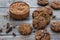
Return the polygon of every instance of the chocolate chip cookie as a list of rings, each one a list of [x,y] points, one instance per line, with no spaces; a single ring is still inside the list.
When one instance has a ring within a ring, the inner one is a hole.
[[[48,4],[48,0],[37,0],[38,5],[40,5],[44,6]]]
[[[39,11],[37,10],[35,10],[32,14],[33,19],[34,18],[38,16],[39,15]]]
[[[51,23],[50,27],[52,31],[59,32],[60,32],[60,22],[54,22],[52,23]]]
[[[27,35],[31,33],[32,32],[32,28],[30,24],[26,23],[22,24],[19,26],[19,32],[23,35]]]
[[[47,23],[45,18],[40,16],[38,16],[34,18],[33,21],[33,27],[37,29],[44,29],[45,28]]]
[[[35,36],[36,40],[50,40],[50,36],[49,32],[48,32],[45,30],[38,30],[35,34]]]
[[[52,14],[53,16],[53,10],[50,6],[46,6],[44,7],[38,8],[39,11],[42,12],[40,11],[45,12],[51,16]]]
[[[49,21],[50,23],[50,18],[49,14],[46,13],[46,12],[42,12],[38,15],[44,17],[48,25]]]
[[[54,9],[60,9],[60,2],[59,1],[55,1],[51,3],[51,7]]]
[[[11,17],[15,19],[20,20],[26,19],[29,15],[30,8],[28,4],[24,2],[15,2],[11,4],[9,8],[9,9],[10,14],[9,12],[10,16]]]

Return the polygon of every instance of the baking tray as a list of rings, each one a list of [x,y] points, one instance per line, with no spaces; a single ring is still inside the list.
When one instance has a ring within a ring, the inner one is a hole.
[[[0,35],[0,40],[35,40],[35,33],[33,33],[33,31],[36,29],[33,29],[32,33],[31,35],[24,36],[20,34],[19,34],[18,30],[18,26],[23,23],[28,23],[32,25],[32,12],[38,8],[38,7],[42,7],[38,5],[37,4],[37,0],[0,0],[0,26],[3,30],[2,34],[1,32]],[[25,20],[20,21],[16,20],[13,19],[9,17],[8,12],[9,14],[9,6],[12,2],[16,2],[17,1],[22,1],[28,3],[30,6],[30,13],[29,17]],[[46,29],[48,29],[46,30],[50,33],[51,37],[51,40],[60,40],[60,33],[56,33],[51,31],[50,29],[50,25],[47,25]],[[6,31],[5,27],[2,26],[6,26],[6,23],[10,23],[12,25],[16,25],[16,28],[12,30],[13,31],[11,32],[7,34],[4,32]],[[53,10],[53,15],[57,16],[56,17],[55,19],[51,20],[51,22],[49,23],[56,21],[60,21],[60,10]],[[12,33],[13,32],[17,35],[16,36],[15,38],[12,34]],[[50,4],[52,0],[49,0],[49,2]],[[60,0],[58,0],[58,1],[59,1]]]

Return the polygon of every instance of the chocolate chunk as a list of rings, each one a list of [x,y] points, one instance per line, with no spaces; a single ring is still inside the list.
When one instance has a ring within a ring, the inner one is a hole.
[[[12,31],[12,27],[9,27],[6,31],[6,33],[8,33]]]
[[[7,29],[11,26],[10,25],[8,22],[7,25],[6,29]]]
[[[2,32],[2,28],[0,28],[0,34]]]
[[[16,26],[13,26],[14,29]]]
[[[33,31],[34,34],[36,31]]]
[[[12,35],[15,36],[17,35],[13,32]]]
[[[56,16],[52,16],[52,19],[55,19]]]

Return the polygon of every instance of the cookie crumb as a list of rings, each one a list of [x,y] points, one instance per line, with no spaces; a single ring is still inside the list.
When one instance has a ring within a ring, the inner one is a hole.
[[[16,35],[13,31],[12,35],[15,37]]]
[[[34,29],[33,33],[37,32],[35,31]]]
[[[56,17],[57,16],[52,16],[52,19],[55,19]]]
[[[10,25],[8,22],[7,24],[6,27],[7,25],[6,29],[7,29],[11,26]]]
[[[13,26],[14,29],[16,26]]]

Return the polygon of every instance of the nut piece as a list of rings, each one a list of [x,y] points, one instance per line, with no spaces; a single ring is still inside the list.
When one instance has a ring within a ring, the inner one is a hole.
[[[36,40],[50,40],[50,34],[45,30],[38,30],[35,34],[35,36]]]
[[[15,2],[11,4],[9,10],[10,14],[10,18],[11,17],[15,19],[20,20],[26,19],[29,15],[30,8],[28,4],[24,2]]]
[[[32,26],[31,28],[30,24],[26,23],[22,24],[19,26],[19,32],[24,35],[27,35],[31,33],[32,31]]]
[[[37,0],[38,5],[40,5],[44,6],[48,4],[48,0]]]
[[[51,7],[54,9],[60,9],[60,2],[58,1],[54,1],[51,3]]]
[[[60,32],[60,22],[54,22],[52,23],[51,23],[50,27],[52,31],[59,32]]]

